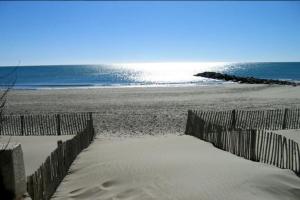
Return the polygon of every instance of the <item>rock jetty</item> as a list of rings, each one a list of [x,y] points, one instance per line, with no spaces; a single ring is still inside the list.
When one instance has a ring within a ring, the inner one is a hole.
[[[300,85],[300,83],[296,83],[294,82],[277,80],[267,79],[262,79],[251,77],[243,77],[225,74],[214,72],[202,72],[204,73],[199,73],[194,76],[197,76],[214,79],[229,81],[237,82],[241,83],[254,84],[271,84],[286,85],[290,85],[295,86]]]

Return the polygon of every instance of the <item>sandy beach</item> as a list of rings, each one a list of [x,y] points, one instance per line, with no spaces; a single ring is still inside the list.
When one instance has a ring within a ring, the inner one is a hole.
[[[53,197],[53,199],[214,199],[299,199],[300,193],[300,179],[288,170],[284,170],[265,164],[252,162],[215,148],[210,144],[189,136],[184,135],[185,126],[188,109],[211,110],[292,108],[300,106],[300,87],[285,86],[224,84],[219,86],[179,87],[120,88],[77,89],[45,90],[14,90],[9,95],[7,107],[7,114],[35,113],[72,112],[94,112],[94,123],[98,136],[94,142],[80,154],[70,168],[70,173],[64,180]],[[293,139],[300,141],[298,131],[291,133],[282,133],[286,135],[292,135]]]
[[[298,200],[300,193],[300,179],[288,170],[284,170],[268,165],[249,161],[213,147],[210,143],[204,142],[191,136],[183,135],[184,136],[168,135],[164,136],[120,139],[97,138],[87,150],[81,153],[70,169],[70,174],[65,177],[52,199],[56,200],[67,199],[79,200],[86,199],[133,199],[194,200],[202,199],[243,200],[282,200],[286,199]]]
[[[150,134],[154,135],[171,133],[180,134],[184,133],[187,113],[187,109],[210,110],[249,109],[254,109],[291,108],[300,106],[300,87],[284,86],[254,85],[224,84],[226,85],[212,86],[179,87],[119,88],[77,89],[45,90],[16,90],[9,93],[7,108],[7,113],[30,113],[75,112],[94,112],[95,124],[99,134],[104,135],[139,135]]]

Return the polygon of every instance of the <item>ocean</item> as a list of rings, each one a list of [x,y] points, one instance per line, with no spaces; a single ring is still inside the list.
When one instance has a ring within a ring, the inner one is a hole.
[[[207,79],[200,77],[195,77],[194,74],[206,71],[212,71],[241,76],[250,76],[258,78],[277,79],[281,80],[300,81],[300,62],[266,62],[244,63],[198,62],[192,63],[140,63],[122,64],[100,65],[54,65],[32,66],[10,66],[8,67],[4,66],[0,67],[0,83],[3,88],[15,81],[14,89],[48,89],[71,88],[115,87],[147,87],[182,86],[207,85],[230,84],[230,83],[218,80]]]

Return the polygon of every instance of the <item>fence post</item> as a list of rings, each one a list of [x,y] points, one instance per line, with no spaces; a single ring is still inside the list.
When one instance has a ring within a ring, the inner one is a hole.
[[[1,183],[2,184],[0,189],[8,192],[13,196],[15,196],[14,200],[15,199],[21,199],[21,198],[26,192],[26,179],[24,163],[23,152],[20,144],[9,144],[6,149],[1,151],[0,158],[0,169]],[[1,199],[9,199],[11,198],[6,198],[2,192],[1,193],[0,195]]]
[[[91,124],[90,124],[92,128],[93,126],[93,121],[92,112],[89,112],[89,119]]]
[[[60,114],[58,114],[56,115],[57,127],[57,135],[61,135],[61,131],[60,122]]]
[[[250,160],[255,161],[257,161],[256,152],[256,130],[251,130],[251,136],[250,143],[251,141],[250,146],[251,150],[250,151]]]
[[[287,107],[284,111],[284,115],[283,122],[282,129],[286,129],[287,113],[288,111]]]
[[[186,125],[185,134],[189,135],[190,133],[189,129],[190,131],[190,122],[191,118],[190,120],[191,116],[191,110],[188,110],[187,122]]]
[[[232,110],[231,119],[231,128],[232,130],[236,128],[236,110],[234,110],[236,109]]]
[[[58,148],[61,144],[62,146],[62,140],[58,140],[57,143]]]
[[[92,141],[94,137],[95,132],[94,131],[93,121],[92,112],[89,112],[89,127],[88,127],[91,134],[92,131],[93,134],[91,135],[93,135],[91,139],[90,137],[90,141]]]
[[[20,116],[21,124],[21,135],[24,136],[24,116],[22,116],[24,115]]]
[[[222,134],[222,130],[221,126],[217,126],[217,147],[223,149]]]
[[[3,120],[3,115],[0,115],[0,135],[3,135],[3,122],[4,118]]]

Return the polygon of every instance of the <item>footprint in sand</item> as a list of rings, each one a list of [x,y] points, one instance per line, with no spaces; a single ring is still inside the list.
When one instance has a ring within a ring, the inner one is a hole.
[[[106,191],[102,189],[99,187],[94,187],[90,188],[82,188],[76,189],[70,192],[69,194],[71,194],[68,196],[74,199],[89,199],[95,197],[97,197],[103,195]]]
[[[72,194],[75,194],[81,191],[82,189],[83,191],[83,188],[79,188],[74,190],[68,193]]]
[[[117,181],[113,180],[108,180],[110,181],[107,181],[103,183],[102,182],[102,187],[104,188],[108,188],[107,189],[117,184]]]

